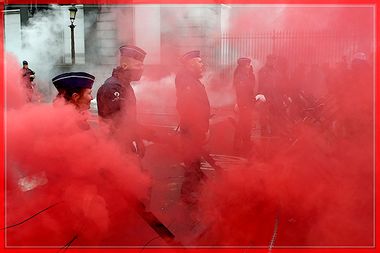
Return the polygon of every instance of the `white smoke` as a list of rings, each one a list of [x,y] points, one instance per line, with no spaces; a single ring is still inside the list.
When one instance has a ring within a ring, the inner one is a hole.
[[[22,60],[27,60],[29,63],[29,67],[36,72],[36,80],[40,87],[48,85],[48,81],[50,77],[51,70],[56,63],[59,62],[63,54],[63,48],[58,46],[62,44],[64,18],[64,13],[60,11],[56,8],[52,6],[52,10],[39,12],[32,18],[29,19],[30,22],[28,26],[22,28],[22,47],[18,50],[12,52],[18,57],[20,64],[20,69]],[[6,44],[6,50],[9,48]]]
[[[52,86],[51,79],[57,74],[64,71],[70,71],[71,67],[71,59],[70,28],[68,27],[70,23],[68,7],[66,6],[50,5],[48,10],[40,10],[33,16],[28,19],[28,24],[24,26],[17,25],[12,29],[6,27],[6,36],[5,50],[14,54],[18,59],[21,68],[22,60],[28,61],[30,67],[36,74],[35,82],[40,92],[44,93],[46,100],[50,95],[54,95],[55,90]],[[75,68],[71,71],[89,71],[90,61],[85,64],[84,53],[84,28],[92,25],[96,20],[92,17],[87,16],[84,20],[82,6],[77,5],[78,10],[76,18],[74,23],[76,27],[74,31],[75,37],[76,63]],[[83,21],[88,20],[93,23],[89,24]],[[6,14],[5,19],[9,18]],[[65,69],[60,71],[61,67]]]

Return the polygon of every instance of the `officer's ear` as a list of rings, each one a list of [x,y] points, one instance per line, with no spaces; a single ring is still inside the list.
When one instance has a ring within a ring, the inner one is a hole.
[[[183,63],[186,68],[192,68],[193,66],[193,62],[190,60],[188,60]]]
[[[81,96],[77,93],[73,93],[71,97],[71,99],[73,102],[77,102],[80,97]]]

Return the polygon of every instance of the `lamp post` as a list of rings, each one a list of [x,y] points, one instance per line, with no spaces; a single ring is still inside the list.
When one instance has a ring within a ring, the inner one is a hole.
[[[73,5],[69,8],[70,16],[71,25],[69,26],[71,30],[71,53],[72,63],[74,66],[75,62],[75,50],[74,35],[74,31],[75,25],[73,24],[76,16],[77,8]]]

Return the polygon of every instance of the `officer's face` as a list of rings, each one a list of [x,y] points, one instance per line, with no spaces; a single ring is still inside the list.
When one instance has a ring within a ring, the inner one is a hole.
[[[276,62],[276,59],[273,57],[268,57],[267,60],[267,65],[270,66],[275,66]]]
[[[92,89],[87,88],[82,90],[81,94],[74,93],[73,96],[73,101],[77,107],[80,111],[84,111],[90,109],[90,105],[91,101],[93,98],[92,93]]]
[[[143,62],[135,59],[133,58],[127,57],[123,59],[122,58],[121,66],[126,72],[127,70],[128,78],[131,81],[136,81],[140,80],[144,69],[144,65]]]
[[[188,68],[198,77],[202,77],[202,74],[205,70],[205,66],[201,58],[199,57],[195,58],[193,58],[188,61],[187,64]]]
[[[245,70],[245,71],[249,71],[251,68],[251,64],[244,64],[243,67]]]

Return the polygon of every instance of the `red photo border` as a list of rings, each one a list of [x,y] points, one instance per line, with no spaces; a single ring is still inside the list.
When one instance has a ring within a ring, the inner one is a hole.
[[[380,23],[380,0],[283,0],[186,0],[33,0],[33,4],[50,4],[54,3],[61,4],[223,4],[321,4],[364,4],[375,5],[376,13],[375,21],[378,27]],[[0,142],[0,160],[2,161],[0,169],[0,227],[4,227],[4,202],[5,196],[3,191],[5,183],[4,173],[5,143],[4,120],[4,66],[4,5],[9,4],[30,4],[31,0],[0,0],[0,84],[0,107],[3,111],[3,115],[0,119],[0,129],[1,133]],[[94,248],[83,249],[71,248],[67,252],[108,252],[106,253],[118,252],[139,253],[137,252],[158,253],[168,252],[211,253],[215,252],[228,253],[236,252],[247,253],[251,252],[260,253],[268,252],[268,249],[236,249],[210,248],[204,249],[200,248],[194,249],[173,249],[165,248],[153,249],[149,248],[141,249],[110,249],[104,248],[100,249]],[[271,252],[286,253],[369,253],[377,252],[377,238],[375,237],[375,246],[370,248],[315,248],[311,249],[305,248],[274,248]],[[0,230],[0,252],[14,252],[37,253],[58,252],[58,249],[34,248],[35,249],[25,248],[5,248],[4,235],[4,230]],[[378,233],[379,221],[377,217],[378,203],[378,196],[377,192],[379,184],[378,165],[379,152],[375,152],[376,165],[375,182],[375,235]],[[376,31],[375,55],[376,59],[375,68],[376,75],[375,97],[379,98],[379,46],[378,44],[380,32]],[[375,121],[375,133],[376,151],[378,150],[379,138],[379,117],[377,117],[378,103],[376,98],[375,103],[376,116]]]

